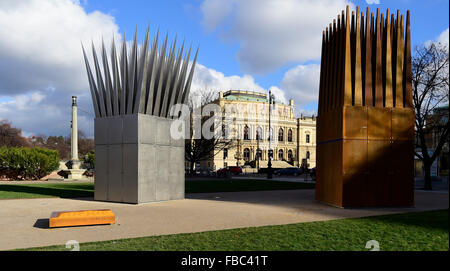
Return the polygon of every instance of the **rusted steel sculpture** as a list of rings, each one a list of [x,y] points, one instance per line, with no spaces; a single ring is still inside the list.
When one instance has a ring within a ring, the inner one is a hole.
[[[335,206],[344,207],[385,206],[410,206],[414,205],[413,182],[413,162],[414,114],[412,105],[410,23],[410,12],[406,16],[406,30],[403,17],[398,10],[396,18],[387,11],[386,17],[377,10],[376,18],[367,7],[366,18],[357,6],[356,13],[349,14],[348,5],[345,15],[343,11],[323,33],[318,115],[317,128],[317,166],[316,199]]]

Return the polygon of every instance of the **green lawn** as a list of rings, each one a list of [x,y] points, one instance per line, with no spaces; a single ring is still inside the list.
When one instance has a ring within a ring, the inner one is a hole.
[[[86,197],[93,197],[94,185],[93,183],[41,183],[37,184],[14,184],[10,185],[2,184],[0,186],[0,199],[11,199],[32,198],[55,197],[67,198]]]
[[[75,197],[94,197],[94,184],[92,183],[51,183],[0,185],[0,199],[38,198],[47,197],[76,198]],[[215,192],[249,191],[268,190],[305,189],[313,189],[315,184],[310,184],[287,182],[270,181],[262,180],[241,180],[219,179],[214,179],[210,180],[206,180],[186,181],[186,193]]]
[[[232,251],[251,250],[283,250],[316,251],[351,250],[362,251],[369,250],[365,248],[366,241],[373,240],[379,241],[380,251],[431,250],[449,251],[449,209],[445,210],[389,215],[363,218],[345,219],[321,222],[315,222],[275,226],[257,227],[195,233],[147,237],[100,242],[84,243],[80,244],[80,250],[155,250],[159,251],[186,250],[191,251],[228,250]],[[29,250],[68,250],[63,246],[50,246],[52,247],[34,248]]]

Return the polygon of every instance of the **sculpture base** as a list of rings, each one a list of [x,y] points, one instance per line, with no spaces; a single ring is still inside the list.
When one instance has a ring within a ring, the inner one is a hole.
[[[83,176],[86,170],[84,169],[67,169],[69,170],[65,170],[65,172],[68,176],[67,179],[63,179],[66,180],[73,180],[86,179],[86,176]]]
[[[184,139],[175,140],[171,138],[170,129],[173,120],[144,114],[134,114],[100,118],[95,119],[95,185],[94,200],[130,203],[140,203],[170,200],[183,199],[185,194],[184,164]]]
[[[389,108],[358,106],[347,106],[319,115],[316,178],[316,200],[332,205],[342,207],[374,207],[393,206],[410,207],[414,205],[414,155],[413,151],[414,127],[414,111],[409,108]]]

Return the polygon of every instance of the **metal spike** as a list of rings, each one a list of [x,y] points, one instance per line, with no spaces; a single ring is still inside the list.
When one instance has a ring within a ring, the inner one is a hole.
[[[126,37],[124,32],[124,34],[122,47],[121,60],[121,65],[120,67],[121,71],[121,75],[122,91],[121,93],[119,105],[120,113],[122,115],[126,114],[127,110],[127,95],[129,90],[128,81],[128,65],[127,54]]]
[[[160,112],[162,96],[162,86],[165,69],[165,56],[167,43],[168,35],[167,33],[166,36],[159,59],[159,63],[157,73],[157,78],[156,76],[157,81],[154,83],[158,86],[155,92],[155,96],[153,106],[153,115],[159,116]]]
[[[198,46],[194,59],[193,63],[191,67],[190,73],[187,81],[186,86],[184,90],[184,96],[182,102],[184,104],[186,103],[189,96],[190,89],[193,76],[194,73],[197,56],[198,56],[199,46]]]
[[[126,109],[127,114],[131,114],[133,113],[133,109],[134,101],[136,96],[137,78],[136,79],[137,71],[137,29],[136,29],[131,55],[129,61],[129,66],[128,81],[129,85],[127,101],[127,111]]]
[[[145,101],[146,90],[147,78],[148,44],[149,29],[148,27],[141,50],[140,57],[138,68],[139,73],[138,76],[138,83],[135,103],[134,104],[134,108],[133,113],[144,113]]]
[[[98,61],[94,45],[92,42],[92,47],[94,62],[94,64],[96,72],[97,81],[97,85],[99,96],[100,111],[102,116],[108,116],[107,111],[105,105],[105,95],[104,86]]]
[[[112,71],[113,75],[113,88],[112,90],[114,115],[118,115],[120,114],[119,109],[119,99],[121,91],[119,72],[119,68],[118,67],[116,50],[115,46],[114,35],[113,36],[111,50]]]
[[[106,51],[104,44],[103,37],[102,39],[102,56],[103,68],[105,84],[105,95],[106,93],[105,100],[106,106],[109,117],[110,116],[114,115],[113,109],[112,106],[112,87],[111,76],[109,68],[107,56]]]
[[[92,100],[94,108],[94,110],[96,118],[102,117],[101,116],[99,109],[98,98],[97,88],[94,80],[86,54],[83,44],[81,44],[87,72],[88,76],[88,79],[90,87]]]

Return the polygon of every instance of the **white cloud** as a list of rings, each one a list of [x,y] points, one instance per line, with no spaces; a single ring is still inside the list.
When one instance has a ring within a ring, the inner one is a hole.
[[[224,19],[228,15],[231,13],[234,4],[233,1],[213,0],[205,1],[201,4],[201,10],[204,15],[202,22],[207,31],[211,31],[217,27]]]
[[[270,0],[243,0],[239,1],[233,0],[228,1],[223,5],[219,5],[219,0],[204,0],[201,7],[204,27],[208,30],[216,28],[225,40],[238,42],[240,46],[237,57],[241,67],[245,72],[260,73],[270,72],[288,63],[320,59],[320,54],[322,31],[340,12],[347,5],[354,7],[352,3],[346,0],[324,0],[320,1],[302,0],[286,0],[282,1]]]
[[[375,4],[380,4],[380,0],[366,0],[366,3],[370,5]]]
[[[196,64],[194,75],[191,88],[191,92],[202,91],[224,91],[232,89],[241,89],[257,91],[266,91],[255,82],[253,77],[250,75],[236,76],[238,75],[226,76],[221,72],[206,67],[200,64]]]
[[[0,102],[0,119],[7,119],[27,133],[46,133],[68,135],[70,130],[70,115],[71,96],[76,94],[79,98],[79,104],[82,110],[92,112],[92,105],[89,92],[89,87],[84,64],[81,47],[81,41],[90,48],[91,38],[98,45],[103,34],[106,43],[110,40],[112,35],[119,39],[118,27],[115,22],[114,17],[97,11],[90,13],[86,13],[79,1],[61,0],[1,0],[0,5],[0,54],[0,97],[8,97]],[[93,135],[93,116],[80,112],[80,129],[84,130],[88,135]]]
[[[449,46],[449,28],[447,28],[447,29],[443,31],[437,39],[437,41],[448,46],[447,47]]]
[[[449,28],[447,28],[437,37],[433,40],[429,40],[424,43],[427,47],[428,46],[432,43],[440,43],[445,46],[449,49]]]
[[[311,64],[307,65],[299,65],[287,71],[282,80],[280,86],[271,86],[269,88],[275,96],[278,102],[288,103],[289,99],[293,99],[296,105],[297,113],[306,112],[310,113],[301,108],[307,104],[317,102],[319,85],[320,70],[320,66],[316,64]],[[191,92],[194,93],[206,91],[226,91],[232,89],[238,89],[262,92],[267,92],[268,90],[263,88],[255,82],[254,78],[250,75],[236,76],[238,75],[226,76],[221,72],[206,67],[198,63],[195,68],[194,77],[192,83]]]
[[[320,65],[314,64],[308,65],[299,65],[287,71],[284,76],[281,83],[281,87],[285,92],[286,98],[293,98],[298,108],[312,102],[317,102],[318,98],[319,83],[320,73]]]

